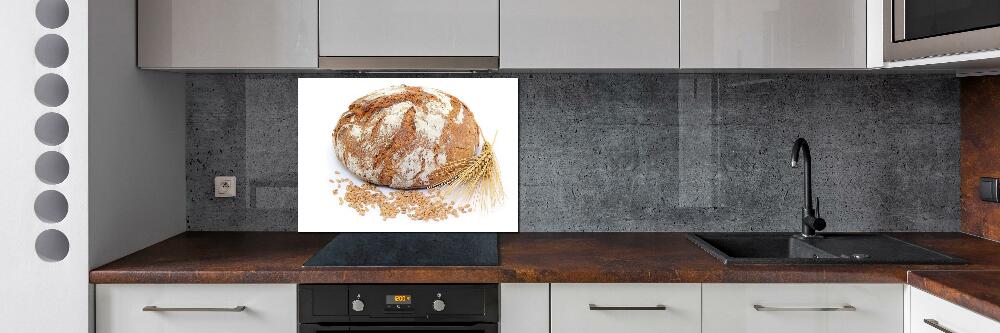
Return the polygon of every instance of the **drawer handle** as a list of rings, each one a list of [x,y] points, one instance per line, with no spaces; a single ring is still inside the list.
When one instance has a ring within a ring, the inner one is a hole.
[[[153,312],[242,312],[246,310],[247,306],[238,306],[230,308],[186,308],[182,307],[178,308],[170,308],[154,306],[146,306],[142,308],[142,311]]]
[[[850,305],[846,305],[839,307],[770,307],[756,304],[753,306],[756,311],[779,311],[777,312],[786,311],[784,312],[793,311],[806,311],[810,312],[825,311],[855,311],[857,310],[854,306]]]
[[[942,332],[949,333],[955,333],[955,332],[948,329],[940,325],[940,324],[937,320],[931,319],[924,319],[923,322],[928,325]]]
[[[644,311],[649,310],[667,310],[667,307],[665,305],[645,306],[600,306],[593,304],[589,304],[589,309],[595,311],[611,311],[634,310]]]

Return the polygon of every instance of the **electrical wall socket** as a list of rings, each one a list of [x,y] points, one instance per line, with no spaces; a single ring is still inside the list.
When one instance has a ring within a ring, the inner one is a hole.
[[[236,197],[236,176],[219,176],[214,178],[215,192],[215,197]]]
[[[989,202],[1000,203],[1000,191],[998,191],[998,179],[991,177],[981,177],[979,191],[981,200]]]

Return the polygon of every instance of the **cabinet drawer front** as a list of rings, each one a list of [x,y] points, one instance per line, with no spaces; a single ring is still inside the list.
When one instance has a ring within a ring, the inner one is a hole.
[[[108,284],[96,286],[96,327],[98,333],[157,332],[214,333],[218,332],[265,333],[292,333],[296,331],[296,285],[288,284],[260,285],[241,284],[237,285],[216,285]],[[240,306],[246,307],[239,311]]]
[[[935,328],[932,323],[946,330],[956,333],[991,333],[1000,332],[1000,322],[995,321],[918,289],[910,287],[910,321],[911,333],[943,333],[941,329]],[[930,324],[925,320],[933,321]]]
[[[321,56],[348,56],[353,57],[376,56],[487,56],[494,57],[499,56],[499,0],[320,0],[320,25],[319,40]]]
[[[703,284],[703,332],[709,333],[758,332],[810,332],[823,333],[846,332],[894,332],[899,333],[903,331],[903,310],[904,286],[900,284]]]
[[[700,303],[701,286],[697,284],[551,284],[551,332],[558,332],[700,332]],[[591,303],[596,307],[592,310]]]

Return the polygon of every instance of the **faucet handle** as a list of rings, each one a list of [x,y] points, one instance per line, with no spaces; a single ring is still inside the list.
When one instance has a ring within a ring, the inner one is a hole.
[[[818,194],[815,198],[815,214],[817,218],[820,217],[820,200]]]
[[[825,229],[827,225],[825,219],[818,217],[816,217],[811,221],[811,225],[810,225],[813,229],[817,231],[821,231]]]
[[[825,229],[827,224],[826,223],[825,219],[821,218],[820,215],[820,203],[819,196],[816,196],[816,211],[815,209],[816,218],[814,222],[814,227],[817,231]]]

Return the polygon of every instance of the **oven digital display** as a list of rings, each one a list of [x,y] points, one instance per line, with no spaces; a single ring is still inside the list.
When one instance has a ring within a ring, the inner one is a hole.
[[[411,295],[386,295],[386,305],[407,305],[411,304],[412,299]]]

